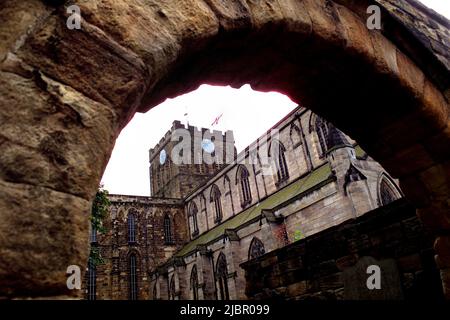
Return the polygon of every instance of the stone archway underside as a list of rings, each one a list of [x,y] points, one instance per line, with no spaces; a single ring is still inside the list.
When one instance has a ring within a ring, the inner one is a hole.
[[[88,217],[91,200],[119,133],[136,111],[144,112],[165,99],[195,89],[202,83],[241,85],[248,82],[257,90],[276,90],[282,92],[333,122],[353,137],[395,177],[400,179],[405,194],[417,207],[421,220],[436,232],[435,249],[446,295],[450,298],[450,164],[448,21],[411,1],[381,0],[383,31],[369,31],[365,25],[367,7],[375,1],[326,0],[182,0],[172,1],[110,0],[78,0],[83,20],[81,30],[67,30],[64,1],[21,1],[5,0],[0,6],[0,83],[0,127],[0,297],[77,295],[66,289],[66,268],[73,263],[84,267],[88,253]]]

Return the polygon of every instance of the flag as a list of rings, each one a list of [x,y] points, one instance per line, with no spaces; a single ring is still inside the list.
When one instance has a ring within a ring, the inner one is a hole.
[[[218,123],[220,119],[223,115],[223,113],[221,114],[217,117],[215,118],[211,125],[211,126],[218,125]]]

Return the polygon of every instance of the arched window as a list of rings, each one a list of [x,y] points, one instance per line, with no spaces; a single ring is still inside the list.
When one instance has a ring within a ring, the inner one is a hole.
[[[237,172],[236,183],[240,183],[240,187],[241,203],[242,207],[244,207],[251,203],[251,193],[249,181],[249,173],[247,169],[244,165],[239,165]]]
[[[191,217],[192,223],[192,233],[193,235],[197,235],[199,231],[198,226],[198,210],[197,206],[195,202],[191,202],[189,212],[189,217]]]
[[[128,228],[128,242],[132,243],[135,242],[136,242],[136,225],[135,216],[133,213],[129,213],[128,216],[127,220]]]
[[[175,282],[174,275],[172,275],[169,286],[169,300],[175,300],[176,291],[175,288]]]
[[[262,242],[262,241],[255,237],[252,240],[249,248],[248,257],[249,260],[254,259],[265,254],[265,250],[264,245]]]
[[[173,244],[174,241],[172,231],[172,223],[170,218],[168,214],[167,213],[164,217],[163,223],[164,227],[164,231],[165,243],[168,244]]]
[[[329,130],[328,123],[324,120],[318,116],[316,116],[315,126],[318,137],[320,149],[320,157],[324,157],[327,151],[327,143]]]
[[[217,185],[213,185],[211,188],[210,198],[210,202],[214,204],[215,214],[215,222],[218,223],[222,220],[222,210],[221,197],[221,193]]]
[[[284,146],[280,141],[276,140],[274,140],[272,145],[271,146],[270,150],[271,154],[274,158],[276,165],[278,183],[285,181],[289,178],[289,174],[285,155],[286,150]]]
[[[96,300],[96,267],[92,258],[89,258],[88,263],[87,292],[87,299],[90,300]]]
[[[198,276],[197,269],[196,265],[194,265],[191,272],[190,283],[191,287],[192,295],[193,300],[198,300]]]
[[[97,231],[93,223],[91,223],[90,236],[90,242],[93,243],[97,243]]]
[[[138,298],[138,287],[137,266],[137,259],[135,254],[131,254],[129,257],[129,296],[130,300],[137,300]]]
[[[398,199],[398,192],[396,192],[396,189],[394,185],[384,176],[383,176],[380,183],[379,190],[379,201],[381,206],[387,205],[388,204]]]
[[[229,300],[228,279],[228,274],[227,263],[225,255],[221,252],[217,260],[216,267],[216,280],[218,283],[218,299],[221,300]]]

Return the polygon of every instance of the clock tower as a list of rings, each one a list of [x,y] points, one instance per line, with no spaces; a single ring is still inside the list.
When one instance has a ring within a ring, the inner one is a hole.
[[[167,132],[157,145],[149,151],[150,172],[150,182],[151,196],[157,198],[183,198],[195,189],[208,180],[226,165],[234,161],[236,154],[236,150],[234,146],[234,138],[232,130],[224,133],[220,131],[213,131],[203,128],[198,128],[191,126],[185,126],[178,120],[173,122],[171,129]]]

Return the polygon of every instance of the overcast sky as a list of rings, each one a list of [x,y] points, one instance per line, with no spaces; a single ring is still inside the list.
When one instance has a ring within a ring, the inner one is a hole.
[[[124,128],[116,142],[114,150],[102,180],[106,189],[111,193],[142,195],[149,195],[150,190],[149,186],[148,165],[149,167],[148,150],[156,145],[159,141],[170,128],[174,119],[198,127],[210,128],[222,131],[233,130],[238,152],[247,146],[293,109],[297,106],[287,97],[275,92],[265,93],[253,91],[248,84],[239,89],[233,89],[229,87],[222,87],[203,85],[193,92],[178,97],[174,99],[169,99],[144,114],[137,113],[129,124]],[[218,124],[212,125],[215,119],[220,116]]]
[[[212,128],[216,130],[233,130],[236,142],[236,146],[239,152],[262,134],[296,106],[289,98],[276,92],[266,93],[253,91],[248,84],[239,89],[233,89],[229,87],[218,87],[203,85],[197,90],[173,99],[169,99],[144,114],[137,113],[128,125],[124,128],[116,142],[115,147],[101,182],[110,193],[148,196],[150,192],[148,169],[148,150],[153,147],[170,128],[173,121],[178,120],[199,127]],[[450,19],[450,0],[422,0],[421,2]],[[214,119],[222,115],[217,125],[212,126]]]

